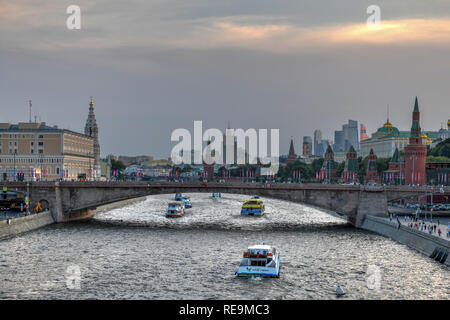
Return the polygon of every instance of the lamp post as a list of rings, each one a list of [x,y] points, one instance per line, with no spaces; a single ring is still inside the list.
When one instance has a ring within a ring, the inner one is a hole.
[[[14,149],[14,155],[13,153],[14,161],[14,181],[18,181],[15,179],[17,178],[16,169],[16,159],[17,149]]]
[[[41,153],[39,154],[40,170],[40,181],[42,181],[43,173],[43,154]]]

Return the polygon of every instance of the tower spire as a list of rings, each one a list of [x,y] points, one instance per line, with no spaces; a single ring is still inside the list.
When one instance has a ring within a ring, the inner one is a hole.
[[[89,105],[89,112],[85,127],[85,135],[93,138],[93,152],[90,156],[94,158],[94,172],[91,172],[90,176],[94,178],[100,177],[100,149],[98,133],[98,128],[95,116],[94,109],[94,103],[91,95]]]
[[[414,112],[419,112],[418,101],[417,95],[415,98]]]
[[[32,100],[29,100],[29,123],[33,122],[32,121]]]
[[[389,104],[387,104],[387,122],[389,122]]]
[[[421,144],[421,139],[420,141],[421,136],[420,119],[420,114],[419,109],[417,96],[416,95],[415,100],[414,109],[412,115],[412,123],[410,139],[410,143]]]

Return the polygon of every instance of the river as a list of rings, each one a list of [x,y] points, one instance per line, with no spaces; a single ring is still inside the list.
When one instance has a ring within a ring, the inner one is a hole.
[[[206,194],[188,194],[193,206],[183,218],[171,219],[164,217],[168,202],[172,200],[174,195],[149,196],[145,201],[98,214],[89,221],[66,224],[56,224],[0,242],[0,299],[336,299],[334,292],[338,281],[346,292],[345,299],[450,299],[450,269],[415,251],[381,236],[353,228],[338,216],[304,205],[266,198],[266,215],[262,217],[240,217],[240,206],[247,197],[242,195],[222,194],[222,198],[216,200]],[[267,279],[242,279],[235,276],[243,251],[246,247],[263,242],[276,246],[281,256],[281,278]]]

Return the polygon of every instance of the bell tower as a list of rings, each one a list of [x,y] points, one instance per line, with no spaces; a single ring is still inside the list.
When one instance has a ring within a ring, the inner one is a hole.
[[[91,96],[89,106],[89,112],[85,127],[85,135],[93,138],[94,140],[93,152],[92,156],[94,157],[94,161],[91,174],[91,175],[95,180],[101,176],[100,163],[100,148],[98,136],[98,128],[95,116],[94,109],[94,104],[93,99]]]

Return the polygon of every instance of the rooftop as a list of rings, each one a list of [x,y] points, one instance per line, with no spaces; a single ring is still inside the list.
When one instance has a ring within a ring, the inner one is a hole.
[[[22,123],[15,124],[7,123],[0,123],[0,131],[3,132],[24,131],[39,131],[56,132],[60,132],[63,130],[61,129],[60,129],[56,126],[53,127],[47,126],[45,122],[37,123],[22,122]]]

